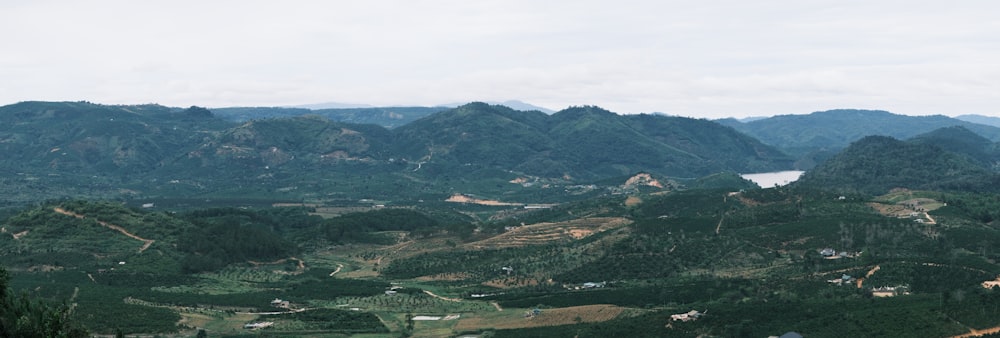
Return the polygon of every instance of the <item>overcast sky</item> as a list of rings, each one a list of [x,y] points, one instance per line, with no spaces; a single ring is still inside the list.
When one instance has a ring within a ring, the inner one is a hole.
[[[458,102],[519,100],[556,110],[575,105],[596,105],[620,113],[660,112],[675,115],[711,118],[805,113],[836,108],[882,109],[903,114],[967,114],[1000,115],[1000,1],[758,0],[683,1],[485,0],[429,1],[207,1],[83,1],[3,0],[0,9],[0,105],[29,100],[82,100],[110,104],[158,103],[171,106],[278,106],[333,102],[385,105],[433,105]]]

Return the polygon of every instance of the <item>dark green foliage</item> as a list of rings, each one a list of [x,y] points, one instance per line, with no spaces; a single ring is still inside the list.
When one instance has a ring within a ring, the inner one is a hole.
[[[727,189],[733,191],[746,190],[759,188],[756,184],[751,181],[742,178],[739,174],[732,172],[723,172],[702,177],[687,183],[687,187],[691,189]]]
[[[943,189],[957,191],[995,191],[999,188],[1000,177],[960,156],[954,154],[932,145],[920,145],[903,142],[889,137],[871,136],[858,141],[833,158],[803,175],[796,185],[818,189],[875,194],[885,193],[894,188],[925,189]]]
[[[185,272],[192,272],[211,271],[232,263],[250,260],[272,260],[286,257],[294,253],[297,249],[294,244],[275,235],[266,225],[257,222],[260,218],[253,218],[240,210],[218,210],[218,215],[210,217],[203,215],[192,220],[196,227],[178,239],[178,250],[189,254],[183,259],[182,266]]]
[[[907,140],[908,143],[920,145],[932,145],[940,148],[944,150],[965,156],[968,160],[986,167],[993,167],[1000,158],[1000,151],[995,143],[984,137],[977,134],[962,126],[953,126],[938,129],[924,134],[918,135]]]
[[[60,338],[89,337],[88,333],[77,325],[71,317],[71,310],[67,305],[53,306],[31,298],[24,294],[17,295],[11,294],[7,284],[9,276],[4,268],[0,267],[0,337],[21,338],[43,338],[56,337]]]

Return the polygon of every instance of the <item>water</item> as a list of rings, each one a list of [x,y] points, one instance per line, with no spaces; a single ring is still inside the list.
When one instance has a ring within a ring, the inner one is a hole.
[[[761,173],[746,174],[742,174],[741,177],[751,181],[763,188],[768,188],[786,185],[799,179],[805,172],[803,171],[785,171]]]

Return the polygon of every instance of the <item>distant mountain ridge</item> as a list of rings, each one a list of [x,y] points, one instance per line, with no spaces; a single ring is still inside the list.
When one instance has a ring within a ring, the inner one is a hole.
[[[729,126],[756,138],[769,145],[777,147],[794,156],[800,156],[820,150],[838,150],[846,147],[851,143],[867,136],[880,135],[901,139],[905,139],[943,127],[954,126],[961,126],[994,142],[1000,141],[1000,128],[966,121],[941,115],[925,116],[910,116],[894,114],[886,111],[872,110],[839,109],[812,113],[805,115],[782,115],[751,121],[744,123],[734,119],[717,120],[720,123]]]
[[[309,115],[322,116],[332,121],[359,124],[373,124],[388,128],[395,128],[432,114],[449,109],[445,107],[376,107],[354,108],[335,108],[317,109],[274,107],[230,107],[228,108],[218,108],[211,110],[215,115],[227,120],[238,122],[263,119],[295,117]]]
[[[970,114],[957,116],[954,118],[961,120],[969,122],[997,127],[1000,127],[1000,117],[989,116]]]

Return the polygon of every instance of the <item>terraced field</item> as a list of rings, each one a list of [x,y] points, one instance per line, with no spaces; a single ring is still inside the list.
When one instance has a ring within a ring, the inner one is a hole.
[[[594,217],[554,223],[540,223],[518,227],[497,236],[484,240],[466,244],[466,247],[475,249],[516,247],[546,244],[557,241],[569,241],[581,239],[597,233],[619,228],[627,225],[632,222],[626,218],[614,217]]]

